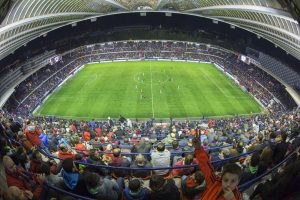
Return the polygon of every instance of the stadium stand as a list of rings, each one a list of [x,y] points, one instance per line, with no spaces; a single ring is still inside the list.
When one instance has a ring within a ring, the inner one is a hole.
[[[295,103],[281,84],[269,75],[253,65],[249,66],[238,60],[237,54],[231,51],[217,46],[198,43],[174,41],[121,41],[119,42],[111,42],[82,46],[63,54],[63,62],[57,64],[53,66],[48,66],[37,72],[38,76],[32,76],[28,79],[16,89],[16,100],[12,99],[8,102],[7,107],[10,112],[15,112],[25,114],[29,114],[41,103],[43,99],[51,93],[64,79],[72,74],[74,70],[86,63],[93,62],[98,62],[111,60],[146,59],[166,59],[193,60],[205,62],[212,62],[224,67],[226,72],[237,77],[240,83],[265,107],[269,109],[278,111],[295,107]]]
[[[62,54],[63,58],[61,62],[43,67],[23,82],[16,90],[15,98],[8,101],[0,116],[1,120],[1,152],[8,189],[2,195],[10,199],[13,194],[26,195],[39,199],[105,199],[109,198],[108,191],[113,191],[109,199],[157,199],[172,195],[174,199],[186,199],[201,198],[210,187],[210,179],[206,178],[207,170],[198,165],[203,162],[204,150],[208,153],[214,170],[212,177],[217,181],[218,177],[213,174],[219,174],[225,166],[238,166],[242,169],[239,187],[240,195],[235,188],[233,194],[238,199],[253,199],[257,196],[275,199],[284,196],[294,197],[298,195],[296,188],[292,186],[275,194],[262,180],[270,178],[270,184],[280,185],[282,181],[290,180],[292,185],[291,177],[284,173],[285,169],[297,171],[299,152],[299,128],[300,112],[290,109],[295,107],[289,95],[282,95],[285,91],[283,86],[272,77],[253,65],[248,65],[240,61],[237,53],[217,46],[198,43],[175,41],[147,41],[123,41],[102,43],[82,46]],[[31,117],[31,113],[41,102],[50,93],[77,69],[88,62],[97,62],[121,59],[176,59],[212,62],[224,67],[224,71],[237,78],[242,85],[269,110],[269,114],[217,119],[205,119],[194,121],[183,121],[174,119],[170,122],[158,123],[152,120],[146,121],[133,121],[125,118],[96,121],[95,120],[85,121],[60,119],[54,116],[42,117]],[[200,132],[203,151],[201,159],[197,153],[197,145],[193,147],[193,139]],[[43,61],[42,55],[35,60]],[[157,187],[164,187],[163,193]],[[20,174],[17,178],[13,173]],[[163,159],[167,162],[160,163]],[[296,177],[293,181],[299,181]]]

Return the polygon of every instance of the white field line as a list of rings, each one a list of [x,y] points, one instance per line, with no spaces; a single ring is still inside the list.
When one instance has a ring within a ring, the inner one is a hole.
[[[150,68],[151,82],[151,89],[152,103],[152,112],[153,116],[152,116],[154,119],[154,108],[153,93],[153,84],[152,73],[152,69],[151,60],[150,63]]]

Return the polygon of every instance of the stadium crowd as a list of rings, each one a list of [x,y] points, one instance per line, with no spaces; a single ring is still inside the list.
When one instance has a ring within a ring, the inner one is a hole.
[[[28,199],[49,199],[53,197],[60,199],[68,199],[69,197],[57,193],[48,187],[43,187],[44,183],[72,193],[98,199],[181,199],[198,199],[202,196],[216,192],[212,185],[218,184],[212,179],[219,180],[214,174],[219,174],[227,170],[232,174],[237,174],[241,184],[261,175],[283,160],[289,152],[299,151],[299,128],[300,112],[293,112],[273,113],[266,115],[257,115],[247,118],[236,117],[228,119],[192,121],[176,121],[171,124],[155,123],[151,121],[139,122],[132,121],[121,116],[118,120],[108,119],[104,121],[87,121],[65,120],[54,118],[14,118],[5,112],[1,112],[1,151],[8,187],[6,199],[17,199],[16,195],[23,195]],[[299,179],[299,160],[298,155],[277,171],[270,183],[261,183],[253,193],[251,199],[258,195],[265,199],[282,199],[286,196],[294,197]],[[238,183],[229,191],[225,190],[215,195],[224,195],[224,199],[232,199],[232,194],[237,199],[242,199],[236,187]],[[201,147],[197,146],[193,140],[200,132]],[[215,172],[208,173],[211,161]],[[171,166],[188,166],[184,168],[167,169]],[[158,170],[150,170],[158,167],[168,167]],[[293,175],[286,174],[288,168]],[[278,191],[274,190],[272,184],[276,186]],[[120,169],[112,167],[125,167]]]
[[[295,107],[295,103],[281,84],[272,77],[253,65],[248,65],[238,60],[238,55],[225,49],[209,45],[186,42],[160,41],[124,41],[120,42],[112,42],[83,46],[69,52],[63,56],[63,61],[53,66],[48,66],[37,72],[25,81],[17,88],[13,98],[10,99],[6,105],[6,109],[12,113],[24,114],[29,115],[42,101],[48,95],[61,83],[69,76],[73,74],[75,69],[88,62],[95,62],[111,60],[127,59],[156,59],[161,58],[165,59],[188,60],[211,62],[216,63],[224,67],[224,71],[232,75],[238,80],[240,85],[244,87],[264,105],[268,109],[274,111],[279,111]]]

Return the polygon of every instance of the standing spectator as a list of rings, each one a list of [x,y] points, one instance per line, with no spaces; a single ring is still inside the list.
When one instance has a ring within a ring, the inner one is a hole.
[[[41,141],[39,137],[40,133],[40,132],[36,126],[34,125],[30,125],[26,127],[24,131],[26,136],[26,137],[32,145],[33,146],[39,146],[41,145]]]
[[[153,167],[170,167],[170,153],[165,147],[164,143],[160,143],[156,146],[158,147],[151,153],[151,162]],[[155,170],[154,173],[158,175],[164,175],[168,173],[170,171],[168,170]]]

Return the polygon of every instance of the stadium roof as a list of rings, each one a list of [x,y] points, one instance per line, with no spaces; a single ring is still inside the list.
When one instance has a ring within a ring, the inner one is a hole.
[[[249,31],[255,34],[259,37],[265,38],[295,57],[300,61],[300,28],[297,20],[293,19],[287,8],[282,7],[278,0],[0,0],[0,60],[35,38],[46,35],[46,33],[55,29],[87,19],[118,13],[137,12],[174,12],[205,17],[228,23],[232,25]]]

